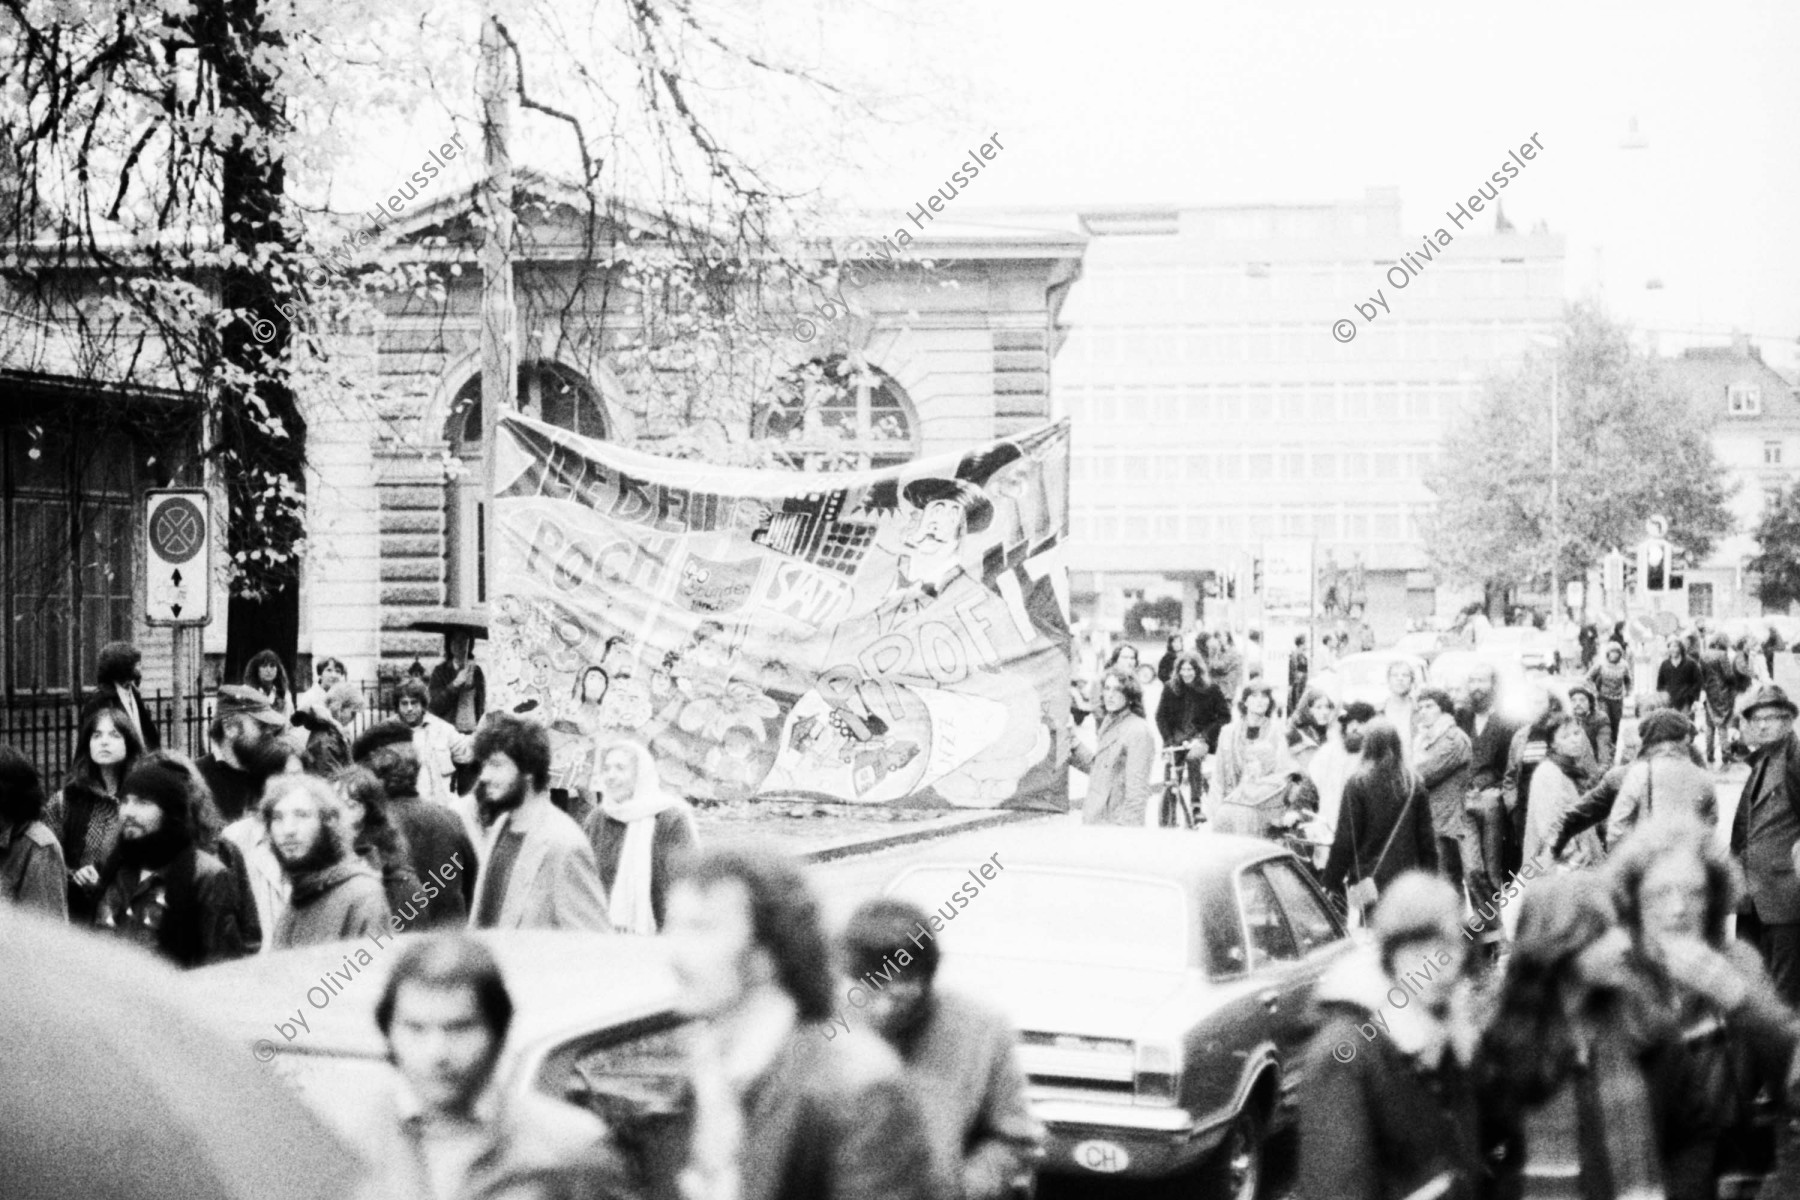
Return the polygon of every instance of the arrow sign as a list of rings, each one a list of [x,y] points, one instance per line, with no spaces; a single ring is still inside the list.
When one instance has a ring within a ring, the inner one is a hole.
[[[182,606],[178,603],[175,603],[170,606],[172,614],[176,617],[180,616]]]
[[[179,568],[173,572],[172,578],[172,582],[176,587],[180,587],[182,583],[182,577]]]

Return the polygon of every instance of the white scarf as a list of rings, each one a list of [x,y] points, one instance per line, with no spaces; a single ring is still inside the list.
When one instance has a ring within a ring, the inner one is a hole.
[[[614,931],[649,935],[657,932],[652,898],[653,850],[658,814],[682,803],[679,799],[662,791],[655,763],[647,747],[635,742],[620,742],[603,750],[603,756],[617,748],[629,749],[638,760],[634,795],[621,798],[602,796],[601,807],[604,816],[627,826],[608,902],[608,912]]]

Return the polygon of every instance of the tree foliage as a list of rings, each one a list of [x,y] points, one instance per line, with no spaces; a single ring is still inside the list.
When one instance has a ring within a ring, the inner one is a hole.
[[[73,348],[58,362],[6,363],[45,373],[80,373],[104,388],[150,387],[199,400],[207,459],[226,489],[233,593],[254,598],[292,591],[304,545],[305,415],[331,405],[378,425],[384,417],[367,343],[384,316],[450,318],[449,284],[482,234],[479,213],[457,246],[414,245],[406,254],[364,237],[369,175],[386,175],[461,129],[478,164],[481,121],[475,86],[479,32],[489,6],[450,0],[0,0],[0,347],[20,328],[57,327]],[[540,274],[518,295],[522,333],[553,342],[590,340],[609,315],[636,331],[610,351],[627,387],[676,410],[675,428],[730,424],[774,378],[771,308],[836,282],[836,264],[797,249],[818,180],[882,117],[875,82],[886,46],[855,45],[827,10],[843,0],[751,13],[729,0],[531,0],[506,10],[502,30],[516,117],[514,161],[568,181],[558,214],[579,213],[579,245],[554,248],[563,270]],[[530,260],[532,213],[520,212],[518,258]],[[416,146],[394,147],[395,129],[420,131]],[[675,449],[694,453],[715,437],[701,432]],[[335,198],[361,195],[348,211]]]
[[[1746,568],[1758,575],[1757,595],[1764,608],[1783,613],[1793,604],[1800,601],[1800,484],[1784,490],[1778,501],[1766,507],[1754,533],[1759,552],[1746,563]]]
[[[1669,518],[1671,541],[1700,561],[1733,527],[1725,472],[1712,447],[1708,417],[1648,357],[1632,349],[1626,331],[1589,306],[1571,307],[1553,353],[1559,368],[1558,501],[1563,579],[1582,579],[1611,550],[1641,541],[1645,518],[1657,513]],[[1516,372],[1489,380],[1482,398],[1449,430],[1439,462],[1425,482],[1438,501],[1424,523],[1427,552],[1436,570],[1456,583],[1507,586],[1527,585],[1548,575],[1552,563],[1551,476],[1551,358],[1533,354]]]

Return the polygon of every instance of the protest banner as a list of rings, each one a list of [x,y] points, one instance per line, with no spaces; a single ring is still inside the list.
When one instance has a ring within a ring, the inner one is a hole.
[[[595,747],[616,736],[648,744],[668,789],[700,799],[786,798],[923,807],[1067,809],[1068,586],[1059,548],[1066,535],[1069,429],[1066,421],[953,454],[877,470],[827,474],[733,468],[659,458],[510,413],[499,424],[490,615],[490,708],[533,702],[553,732],[556,786],[587,786]]]

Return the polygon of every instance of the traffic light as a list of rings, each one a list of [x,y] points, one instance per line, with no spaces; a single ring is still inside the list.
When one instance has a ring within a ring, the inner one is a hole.
[[[1255,557],[1252,561],[1252,591],[1254,595],[1262,595],[1264,591],[1263,559]]]
[[[1670,544],[1657,538],[1644,543],[1643,552],[1645,588],[1646,592],[1663,592],[1670,588],[1672,554]]]

